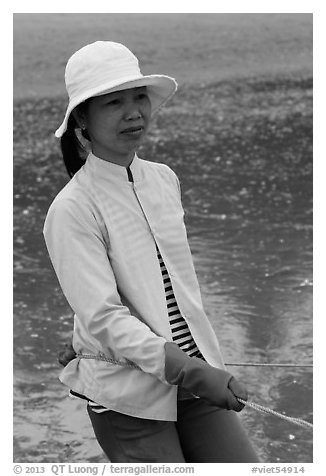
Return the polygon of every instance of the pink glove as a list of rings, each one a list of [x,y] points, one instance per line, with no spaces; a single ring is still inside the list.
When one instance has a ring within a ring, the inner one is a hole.
[[[237,397],[247,400],[247,392],[243,385],[234,378],[230,373],[212,366],[200,359],[195,357],[189,357],[186,353],[182,351],[178,345],[172,342],[165,343],[165,375],[166,379],[170,384],[177,385],[187,390],[193,394],[208,401],[209,403],[228,410],[241,411],[244,407],[243,403],[238,402]]]

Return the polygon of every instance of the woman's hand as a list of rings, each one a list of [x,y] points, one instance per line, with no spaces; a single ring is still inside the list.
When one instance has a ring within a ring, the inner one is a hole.
[[[213,405],[229,410],[240,411],[244,408],[244,404],[240,403],[236,397],[247,399],[247,392],[243,385],[234,378],[229,372],[212,366],[202,360],[195,357],[191,358],[184,352],[180,348],[177,344],[168,341],[165,345],[165,375],[168,383],[179,386],[189,391],[194,395],[204,399]]]
[[[72,360],[76,357],[76,354],[71,342],[70,343],[65,345],[65,350],[60,352],[58,355],[58,360],[61,365],[65,366]]]
[[[248,398],[248,394],[247,390],[244,385],[233,377],[232,377],[228,384],[228,387],[234,395],[234,396],[246,401]],[[238,401],[239,408],[240,409],[235,411],[240,411],[244,408],[244,404]]]

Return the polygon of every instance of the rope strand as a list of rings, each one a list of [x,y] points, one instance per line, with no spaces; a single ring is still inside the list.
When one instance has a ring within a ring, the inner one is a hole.
[[[302,419],[291,417],[280,413],[251,401],[246,401],[238,397],[237,396],[237,400],[241,403],[254,409],[262,413],[272,414],[273,415],[277,417],[297,425],[303,427],[311,429],[313,428],[313,424],[310,423]]]
[[[256,366],[263,367],[285,367],[285,368],[289,367],[302,368],[309,367],[313,367],[313,364],[296,364],[276,363],[272,363],[274,364],[268,363],[255,363],[251,362],[247,363],[239,363],[235,362],[237,363],[225,363],[226,366],[249,366],[258,367]]]
[[[225,363],[226,366],[237,366],[272,367],[281,367],[288,368],[292,367],[297,368],[309,368],[313,367],[313,364],[296,364],[274,363],[273,364],[267,363],[255,363],[251,362],[247,363],[241,363],[236,362],[232,363]],[[77,353],[76,357],[80,358],[91,359],[106,361],[113,364],[125,366],[133,368],[139,368],[137,365],[131,362],[124,362],[116,360],[109,358],[102,354],[97,355]]]
[[[107,357],[103,354],[100,354],[96,355],[90,354],[76,353],[76,358],[92,359],[95,360],[105,361],[109,363],[121,366],[133,368],[141,370],[139,366],[132,362],[128,361],[125,362],[117,360]]]
[[[251,401],[247,401],[240,398],[236,397],[239,402],[260,412],[270,414],[292,423],[302,427],[312,429],[314,425],[304,420],[284,415],[269,408],[263,406]],[[113,364],[141,370],[139,366],[129,361],[125,362],[117,360],[107,357],[103,354],[94,355],[90,354],[77,353],[76,357],[80,359],[93,359],[107,362]],[[244,365],[265,366],[269,367],[274,366],[293,366],[295,367],[299,365],[285,364],[254,364],[250,363],[246,364],[235,363],[233,364],[225,364],[228,365]],[[303,365],[306,366],[311,366],[309,365]]]

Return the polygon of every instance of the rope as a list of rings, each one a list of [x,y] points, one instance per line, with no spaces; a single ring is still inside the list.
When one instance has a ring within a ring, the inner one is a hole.
[[[236,397],[239,402],[256,410],[262,413],[270,414],[302,427],[312,429],[313,425],[307,421],[297,418],[287,416],[277,412],[267,407],[265,407],[254,402],[244,400],[238,397]],[[139,366],[129,361],[125,362],[113,359],[108,357],[101,353],[96,355],[90,354],[77,353],[76,356],[78,358],[90,359],[104,361],[117,365],[141,370]],[[274,364],[242,364],[225,364],[228,365],[253,365],[274,366]],[[275,364],[275,366],[293,366],[290,364]]]
[[[268,363],[254,363],[250,362],[248,363],[225,363],[226,366],[249,366],[258,367],[256,366],[263,367],[293,367],[300,368],[309,367],[313,367],[313,364],[295,364],[275,363],[272,364]]]
[[[292,364],[278,363],[274,364],[266,363],[254,363],[248,362],[250,363],[225,363],[226,366],[238,366],[271,367],[269,368],[276,367],[283,367],[285,368],[290,367],[301,368],[310,367],[314,366],[311,364]],[[96,355],[88,354],[76,353],[76,357],[80,358],[91,359],[106,361],[113,364],[140,369],[137,365],[131,362],[126,362],[115,360],[105,356],[104,354],[100,354]]]
[[[89,354],[77,353],[76,356],[78,358],[91,359],[96,360],[105,361],[109,363],[126,367],[133,368],[141,370],[139,366],[132,362],[126,361],[125,362],[113,359],[108,357],[103,354],[93,355],[94,354]]]
[[[238,397],[236,397],[239,402],[256,410],[262,413],[272,414],[273,415],[280,418],[297,425],[303,427],[311,429],[313,428],[313,424],[301,419],[288,416],[275,411],[267,407],[265,407],[254,402],[248,401],[246,401]]]

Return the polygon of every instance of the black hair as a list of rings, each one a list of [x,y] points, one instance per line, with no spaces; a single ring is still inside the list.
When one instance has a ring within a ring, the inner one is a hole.
[[[88,152],[86,147],[80,140],[77,135],[76,130],[78,127],[76,120],[72,114],[70,114],[67,125],[67,128],[61,138],[61,149],[65,166],[69,176],[73,177],[76,172],[85,164],[86,158]],[[83,137],[89,141],[90,139],[87,130],[82,130],[81,133]]]

